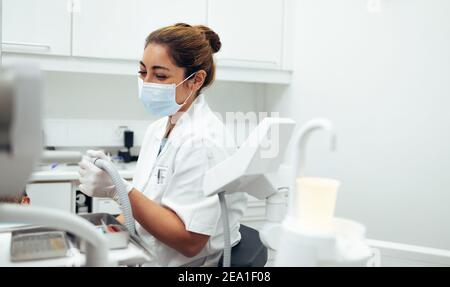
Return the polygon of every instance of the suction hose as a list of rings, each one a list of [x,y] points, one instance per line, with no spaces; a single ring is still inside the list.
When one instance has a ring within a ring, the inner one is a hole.
[[[136,235],[135,226],[135,221],[133,217],[132,212],[131,206],[125,184],[123,182],[121,177],[116,169],[111,162],[97,158],[92,161],[96,166],[108,173],[117,190],[120,205],[121,205],[125,220],[125,226],[132,236]]]

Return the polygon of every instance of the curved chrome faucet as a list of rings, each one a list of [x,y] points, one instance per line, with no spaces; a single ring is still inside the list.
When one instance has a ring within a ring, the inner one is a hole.
[[[310,136],[314,131],[322,129],[327,131],[330,135],[330,150],[334,151],[336,147],[336,135],[334,127],[332,123],[327,119],[317,118],[309,121],[304,125],[294,137],[293,146],[294,150],[292,159],[293,161],[293,165],[294,175],[300,177],[304,175],[305,163],[305,155],[306,143]]]

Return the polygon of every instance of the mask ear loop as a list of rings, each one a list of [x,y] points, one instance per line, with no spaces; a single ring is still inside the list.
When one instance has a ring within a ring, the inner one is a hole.
[[[198,72],[195,72],[193,73],[183,80],[183,81],[176,85],[176,87],[177,87],[182,84],[189,79]]]
[[[194,72],[181,82],[175,86],[177,87],[182,84],[189,79],[198,72]],[[191,91],[191,92],[184,102],[179,106],[183,106],[186,103],[193,93],[193,91]]]
[[[180,116],[181,115],[178,115],[179,112],[177,111],[169,120],[174,123],[175,123]],[[175,89],[180,85],[182,84],[190,78],[195,74],[198,72],[194,72],[181,82],[175,86]],[[185,105],[189,98],[192,96],[193,92],[192,90],[191,92],[184,102],[178,106],[180,107],[180,108]]]

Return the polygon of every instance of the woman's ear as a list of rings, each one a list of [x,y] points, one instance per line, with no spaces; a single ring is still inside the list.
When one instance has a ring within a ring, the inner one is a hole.
[[[204,70],[200,70],[194,75],[193,79],[193,83],[195,91],[198,91],[202,87],[207,75],[205,71]]]

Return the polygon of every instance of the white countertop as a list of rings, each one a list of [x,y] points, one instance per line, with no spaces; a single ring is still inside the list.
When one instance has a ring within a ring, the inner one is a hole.
[[[71,181],[78,180],[79,176],[78,172],[79,168],[77,165],[71,166],[65,166],[61,165],[63,166],[58,166],[52,169],[52,168],[46,166],[34,171],[30,177],[29,182],[56,181]],[[135,162],[131,163],[123,164],[117,166],[119,173],[123,178],[128,179],[132,179],[134,175],[136,166]]]

